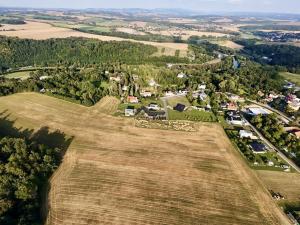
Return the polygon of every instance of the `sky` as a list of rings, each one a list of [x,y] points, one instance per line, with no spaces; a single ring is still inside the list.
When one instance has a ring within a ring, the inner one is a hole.
[[[0,0],[0,7],[19,7],[42,8],[71,8],[75,9],[94,8],[166,8],[176,8],[187,9],[205,12],[268,12],[291,13],[295,13],[300,14],[300,0]]]

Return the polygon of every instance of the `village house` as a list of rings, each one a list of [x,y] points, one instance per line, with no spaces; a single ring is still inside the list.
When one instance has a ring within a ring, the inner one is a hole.
[[[240,115],[233,115],[231,116],[230,116],[227,118],[227,122],[232,125],[237,126],[242,126],[246,123],[245,122]]]
[[[251,145],[249,145],[252,150],[253,153],[255,154],[259,154],[266,153],[267,151],[267,150],[266,146],[262,143],[255,141],[251,143],[249,144]]]
[[[155,87],[159,85],[153,80],[155,79],[151,79],[148,83],[150,87]]]
[[[285,100],[288,105],[292,110],[297,111],[300,109],[300,99],[295,95],[289,94],[291,95],[287,95],[285,99]]]
[[[156,111],[160,110],[160,108],[158,104],[154,103],[150,103],[147,108],[150,110],[156,110]]]
[[[206,94],[203,92],[202,91],[199,95],[199,99],[203,101],[205,101],[207,98],[208,97],[207,94]]]
[[[169,63],[165,64],[167,65],[167,68],[171,69],[173,66],[173,64]]]
[[[226,104],[226,109],[232,111],[237,111],[238,109],[238,105],[234,102],[230,102]]]
[[[137,97],[133,96],[128,96],[127,98],[127,102],[130,103],[134,104],[139,103],[139,101]]]
[[[117,76],[113,76],[109,77],[110,82],[111,81],[120,82],[121,81],[121,77],[119,75]]]
[[[130,117],[135,115],[135,110],[134,106],[128,106],[125,110],[125,115],[126,117]]]
[[[183,94],[184,95],[188,94],[188,90],[183,89],[185,90],[180,90],[179,89],[178,94]]]
[[[175,93],[171,91],[167,91],[166,93],[165,91],[165,96],[167,97],[171,97],[175,96]]]
[[[199,90],[204,91],[206,90],[206,84],[199,84],[198,87]]]
[[[147,98],[145,97],[151,97],[152,96],[152,92],[148,91],[144,91],[144,90],[140,92],[141,97]]]
[[[52,78],[51,76],[43,76],[39,77],[39,80],[44,80]]]
[[[253,140],[257,139],[257,138],[251,131],[245,130],[240,130],[239,133],[240,138],[249,138]]]
[[[184,73],[182,72],[178,74],[177,77],[178,78],[182,79],[187,77],[188,76]]]

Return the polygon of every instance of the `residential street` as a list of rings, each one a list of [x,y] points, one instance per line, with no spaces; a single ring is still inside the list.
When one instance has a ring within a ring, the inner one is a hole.
[[[269,110],[273,112],[278,115],[281,120],[286,124],[288,124],[293,121],[293,120],[283,113],[278,110],[275,109],[265,104],[260,103],[252,100],[247,99],[247,101],[248,101],[259,106]]]
[[[277,152],[278,155],[284,160],[292,167],[298,172],[300,173],[300,168],[291,160],[287,157],[277,148],[264,137],[254,126],[250,124],[250,122],[243,117],[244,120],[247,121],[248,124],[251,128],[258,136],[262,141],[266,143],[270,150],[270,151]]]

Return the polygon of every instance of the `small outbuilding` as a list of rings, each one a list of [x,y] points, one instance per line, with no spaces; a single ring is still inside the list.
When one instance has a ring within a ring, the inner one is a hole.
[[[179,112],[183,112],[185,110],[186,106],[182,104],[178,103],[173,109]]]

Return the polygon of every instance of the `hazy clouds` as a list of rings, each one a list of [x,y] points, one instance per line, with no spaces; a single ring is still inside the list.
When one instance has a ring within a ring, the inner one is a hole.
[[[213,11],[244,11],[267,12],[285,12],[300,13],[300,0],[152,0],[148,1],[138,0],[49,0],[45,1],[37,0],[0,0],[0,6],[26,7],[67,8],[178,8],[189,9],[208,12]]]

